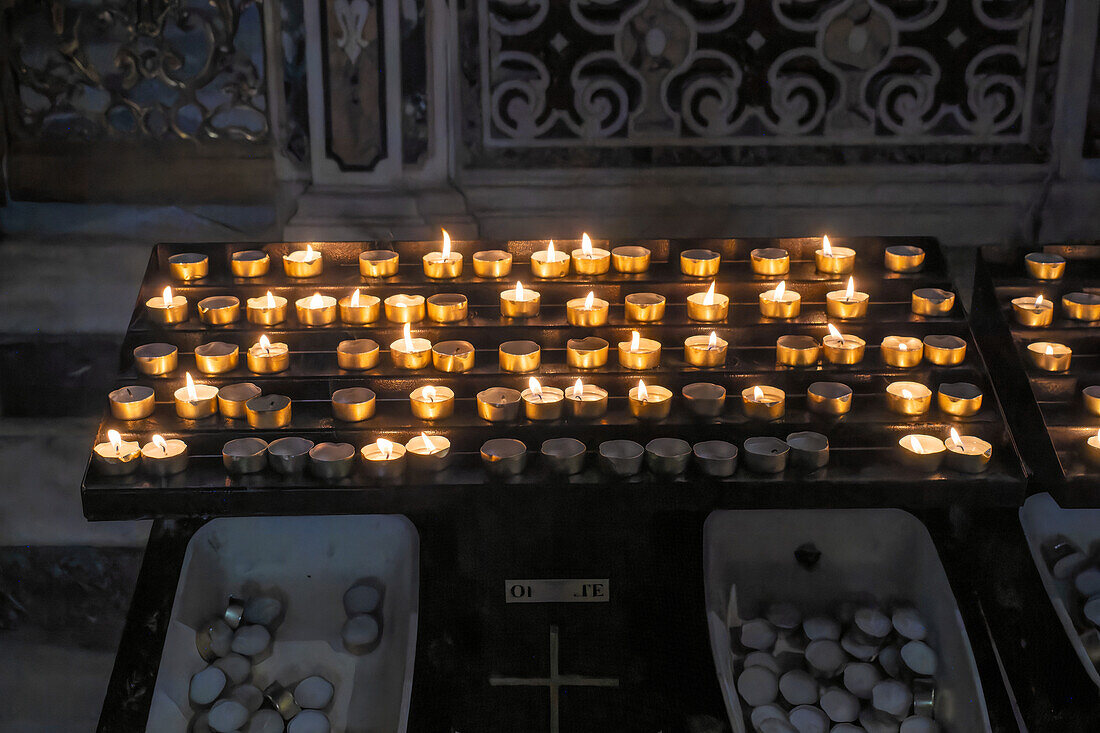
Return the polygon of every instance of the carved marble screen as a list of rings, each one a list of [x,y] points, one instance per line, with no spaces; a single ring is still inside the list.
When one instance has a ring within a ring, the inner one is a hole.
[[[471,0],[461,17],[466,163],[472,167],[531,166],[833,164],[859,162],[1022,162],[1048,159],[1058,50],[1065,3],[1052,0]]]

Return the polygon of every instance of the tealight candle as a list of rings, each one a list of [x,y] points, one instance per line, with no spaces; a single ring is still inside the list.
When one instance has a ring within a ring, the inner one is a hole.
[[[650,250],[642,246],[631,245],[615,247],[611,251],[611,260],[612,266],[618,273],[633,274],[646,272],[649,268],[651,256]]]
[[[141,373],[150,376],[158,376],[174,371],[178,365],[178,350],[174,345],[165,343],[151,343],[137,346],[133,352],[135,368]]]
[[[210,375],[226,373],[236,368],[239,362],[239,347],[234,344],[216,341],[203,344],[195,347],[194,356],[197,368],[203,373]]]
[[[117,389],[109,393],[110,412],[115,419],[128,421],[142,419],[152,414],[155,408],[155,393],[151,387],[140,385],[134,385]]]
[[[95,444],[93,451],[93,462],[100,473],[104,475],[113,476],[127,475],[133,472],[140,463],[141,451],[137,442],[123,441],[119,432],[113,429],[107,431],[108,441]]]
[[[457,340],[436,342],[432,347],[432,360],[434,368],[439,371],[447,373],[458,373],[467,371],[474,366],[475,350],[473,344],[467,341]]]
[[[655,438],[647,443],[645,447],[646,464],[654,474],[662,476],[674,476],[683,473],[686,469],[692,453],[692,446],[682,439],[674,438]]]
[[[586,455],[586,447],[584,443],[573,438],[553,438],[543,442],[541,448],[542,463],[551,473],[566,476],[572,475],[582,472]]]
[[[493,387],[482,391],[476,395],[477,409],[479,417],[490,422],[508,422],[517,420],[522,399],[520,391],[502,387]]]
[[[1084,453],[1086,460],[1095,467],[1100,465],[1100,429],[1096,434],[1088,437],[1085,442]]]
[[[1027,271],[1032,278],[1042,280],[1057,280],[1063,277],[1066,266],[1066,260],[1058,255],[1039,252],[1027,254],[1024,259]]]
[[[451,239],[446,230],[442,230],[443,241],[441,250],[437,252],[431,252],[422,256],[424,275],[432,279],[452,279],[457,277],[462,273],[463,257],[461,253],[451,251]]]
[[[958,417],[967,417],[976,414],[982,406],[983,394],[980,388],[973,384],[965,382],[958,383],[942,383],[939,387],[937,393],[937,404],[940,410],[947,414]]]
[[[245,403],[245,415],[248,425],[255,429],[276,429],[290,425],[292,402],[288,396],[273,394],[254,397]]]
[[[788,273],[790,268],[790,256],[787,250],[780,248],[757,248],[750,251],[750,259],[752,270],[755,274],[768,276],[783,275]]]
[[[918,365],[923,357],[923,342],[919,339],[914,337],[892,336],[886,336],[881,343],[881,351],[883,359],[889,366],[901,368],[910,368]]]
[[[685,361],[694,367],[714,367],[724,365],[727,355],[728,343],[712,331],[709,335],[694,335],[686,338],[684,344]]]
[[[554,249],[553,240],[550,239],[547,250],[532,252],[530,259],[530,266],[533,275],[540,278],[557,278],[565,276],[569,272],[570,256],[564,252],[559,252]]]
[[[658,322],[664,317],[666,306],[666,298],[662,295],[655,293],[644,292],[628,294],[624,299],[625,313],[628,320],[638,322]]]
[[[375,367],[379,361],[380,351],[379,345],[373,339],[353,339],[341,341],[336,348],[338,366],[343,370],[362,371]]]
[[[692,450],[696,465],[704,475],[719,477],[726,477],[731,476],[735,473],[737,464],[738,450],[734,444],[720,440],[701,441],[692,446]]]
[[[695,293],[688,296],[687,301],[687,315],[692,320],[708,322],[723,320],[728,316],[729,298],[722,294],[715,294],[715,283],[712,282],[708,290],[702,293]]]
[[[421,434],[412,438],[405,446],[409,469],[420,472],[435,472],[447,467],[451,463],[450,442],[446,437],[437,435],[429,436],[422,432]]]
[[[260,277],[268,273],[270,265],[270,257],[265,251],[252,249],[254,250],[243,250],[232,253],[230,260],[231,273],[236,277],[251,278]]]
[[[966,473],[980,473],[987,469],[991,458],[992,448],[991,443],[974,436],[960,436],[956,428],[950,428],[950,438],[944,443],[947,451],[946,461],[949,468]]]
[[[1052,342],[1040,342],[1028,343],[1027,351],[1034,366],[1044,371],[1057,372],[1069,369],[1073,350],[1063,344]]]
[[[322,442],[314,446],[308,451],[311,471],[315,476],[322,479],[335,480],[347,477],[353,471],[356,452],[354,447],[347,443]]]
[[[384,307],[386,316],[389,321],[395,323],[412,323],[422,321],[426,314],[426,302],[424,296],[417,294],[412,295],[402,294],[398,294],[387,297],[384,301]]]
[[[785,440],[790,449],[789,459],[791,464],[799,468],[812,471],[822,468],[828,464],[830,456],[828,437],[820,433],[809,431],[802,431],[789,434]]]
[[[608,392],[594,384],[585,384],[578,378],[573,386],[565,390],[565,395],[571,417],[582,419],[593,419],[601,417],[606,413],[608,402]]]
[[[901,437],[897,444],[898,449],[897,454],[899,460],[902,464],[918,470],[931,473],[938,469],[946,453],[946,447],[943,441],[933,436],[921,434],[912,434]]]
[[[696,277],[713,277],[718,273],[721,255],[717,252],[707,249],[689,249],[681,252],[680,257],[681,272],[685,275]]]
[[[209,267],[209,259],[207,255],[196,253],[181,253],[168,257],[170,275],[175,279],[186,282],[203,278],[207,276]]]
[[[513,257],[509,252],[497,249],[474,252],[472,259],[473,266],[476,276],[484,278],[501,278],[506,276],[510,273],[513,262]]]
[[[360,253],[358,260],[360,273],[364,277],[375,277],[379,278],[397,275],[399,263],[399,256],[397,252],[390,250],[368,250]]]
[[[593,247],[591,240],[585,232],[582,236],[582,243],[581,248],[572,250],[571,259],[574,272],[583,275],[600,275],[606,273],[610,267],[610,253],[606,250]]]
[[[1096,415],[1100,415],[1100,386],[1096,385],[1092,385],[1084,388],[1082,391],[1082,398],[1085,409],[1090,413]]]
[[[953,292],[937,288],[920,288],[912,291],[911,298],[911,309],[914,314],[926,316],[942,316],[950,314],[955,302],[955,296]]]
[[[318,293],[298,299],[295,304],[298,319],[301,324],[307,326],[318,326],[327,325],[335,321],[337,313],[337,302],[336,298]]]
[[[538,291],[524,288],[522,282],[517,282],[515,288],[502,291],[499,297],[500,311],[502,316],[510,318],[524,318],[533,317],[539,315],[541,296]]]
[[[934,335],[925,336],[923,340],[924,350],[924,358],[934,364],[941,366],[953,366],[962,363],[965,359],[967,345],[965,339],[952,335]]]
[[[269,290],[265,296],[250,298],[246,300],[246,317],[249,322],[258,325],[275,325],[283,322],[286,317],[288,301],[285,297],[273,295]]]
[[[561,419],[564,401],[564,390],[552,387],[543,387],[537,379],[533,377],[529,381],[529,387],[520,394],[524,404],[525,414],[528,419],[541,421]]]
[[[795,367],[802,367],[815,365],[820,360],[821,350],[821,345],[809,335],[789,334],[778,337],[776,345],[776,360],[779,365]]]
[[[903,415],[923,415],[930,409],[932,393],[928,387],[918,382],[904,381],[897,381],[887,385],[886,392],[888,409],[892,412]]]
[[[1100,320],[1100,295],[1082,292],[1074,292],[1063,295],[1061,301],[1065,315],[1071,319],[1089,322]]]
[[[725,388],[718,384],[700,382],[686,385],[682,388],[681,393],[687,407],[696,417],[713,418],[720,416],[724,409],[726,394]]]
[[[524,373],[538,369],[541,363],[541,349],[537,343],[527,340],[516,340],[501,343],[498,350],[498,361],[501,371],[516,373]]]
[[[608,301],[597,298],[591,290],[584,298],[574,298],[567,301],[567,321],[570,325],[590,327],[599,326],[606,324],[610,307]]]
[[[887,246],[884,255],[884,265],[888,270],[898,273],[910,273],[919,271],[923,266],[926,254],[922,248],[909,245]]]
[[[222,457],[223,465],[229,474],[246,474],[260,472],[267,464],[267,453],[268,445],[266,441],[255,437],[248,437],[231,440],[225,443],[222,450]]]
[[[366,476],[373,479],[397,479],[404,473],[406,462],[406,448],[399,443],[395,443],[383,438],[378,438],[375,442],[366,445],[360,450],[364,463],[364,467]]]
[[[184,441],[177,439],[165,439],[159,435],[153,435],[151,441],[141,448],[142,464],[145,471],[152,475],[163,477],[182,472],[187,466],[189,455],[188,447]]]
[[[823,236],[821,249],[815,251],[815,262],[817,271],[828,274],[848,274],[853,270],[856,254],[854,250],[846,247],[832,247],[828,237]]]
[[[455,403],[455,393],[449,388],[444,386],[424,385],[413,390],[410,394],[410,405],[414,417],[425,420],[434,420],[448,417],[453,414]]]
[[[619,364],[625,368],[636,370],[644,370],[656,368],[659,364],[661,353],[661,345],[658,341],[641,337],[637,331],[632,331],[631,341],[618,342]]]
[[[527,455],[527,449],[525,444],[518,440],[509,438],[497,438],[486,441],[480,449],[480,457],[485,468],[490,475],[503,478],[521,474],[526,466]]]
[[[369,419],[376,414],[376,394],[371,390],[364,387],[351,387],[337,390],[332,393],[331,400],[333,415],[336,419],[346,422],[359,422]]]
[[[262,394],[262,390],[257,385],[247,382],[242,382],[228,385],[219,389],[218,396],[218,411],[224,418],[239,419],[245,417],[245,405],[247,401]]]
[[[171,325],[186,321],[188,317],[188,302],[186,297],[181,295],[174,295],[170,287],[166,287],[161,295],[150,298],[146,301],[146,314],[153,323],[164,325]]]
[[[289,277],[300,278],[316,277],[323,272],[323,258],[321,253],[314,250],[311,245],[307,244],[307,249],[290,252],[283,256],[284,273]]]
[[[778,438],[765,436],[751,437],[745,440],[743,453],[745,466],[752,472],[767,474],[775,474],[785,471],[790,452],[790,447],[786,442]]]
[[[237,297],[229,295],[208,297],[198,301],[197,310],[201,321],[208,325],[226,325],[236,322],[240,317],[240,302]]]
[[[432,362],[431,341],[424,338],[412,338],[410,323],[405,323],[402,338],[392,342],[390,346],[390,354],[392,362],[396,368],[415,370],[427,367]]]
[[[833,364],[850,365],[859,363],[864,357],[865,343],[861,338],[848,334],[843,334],[831,324],[827,324],[829,333],[822,341],[823,352],[827,361]]]
[[[609,353],[609,343],[603,338],[588,336],[588,337],[569,339],[566,345],[567,364],[572,368],[585,369],[597,368],[606,364]]]
[[[812,412],[830,415],[841,415],[849,412],[852,405],[853,392],[851,388],[844,384],[837,382],[815,382],[810,384],[807,390],[808,407]]]
[[[869,298],[869,294],[855,290],[854,278],[849,277],[846,289],[828,292],[826,296],[826,310],[829,317],[842,319],[861,318],[866,315]]]
[[[289,365],[290,357],[289,347],[285,343],[279,342],[271,343],[266,335],[261,335],[257,343],[249,348],[246,355],[246,360],[249,371],[258,374],[278,373],[287,369]]]
[[[468,309],[468,300],[466,296],[458,293],[440,293],[429,296],[426,300],[426,312],[429,319],[438,323],[449,323],[461,321],[467,317]]]
[[[787,290],[785,282],[781,281],[773,289],[762,292],[759,296],[759,306],[762,316],[770,318],[780,318],[787,319],[796,317],[800,314],[801,298],[799,293]]]
[[[195,420],[210,416],[218,412],[218,387],[208,384],[195,384],[195,380],[191,379],[191,372],[186,372],[187,384],[175,391],[176,414],[185,419]]]
[[[670,412],[672,392],[665,387],[653,385],[648,386],[640,379],[637,386],[630,388],[628,393],[629,407],[631,414],[638,419],[651,420],[661,420],[667,418]]]
[[[746,416],[753,419],[774,420],[783,417],[785,410],[785,392],[779,388],[768,386],[751,386],[742,390],[741,394],[743,411]]]
[[[376,295],[363,295],[358,287],[350,295],[339,299],[338,304],[340,319],[344,324],[357,325],[372,323],[379,318],[381,307],[381,301]]]

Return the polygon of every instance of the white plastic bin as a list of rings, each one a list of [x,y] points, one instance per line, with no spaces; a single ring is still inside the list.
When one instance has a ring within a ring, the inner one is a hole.
[[[273,653],[253,668],[253,684],[262,689],[275,680],[287,686],[311,674],[321,674],[335,685],[335,696],[329,714],[333,731],[340,733],[400,733],[406,730],[414,663],[418,608],[419,536],[409,519],[395,515],[219,518],[201,527],[189,542],[172,611],[147,724],[148,733],[186,733],[192,713],[187,693],[191,676],[205,666],[195,647],[196,629],[221,613],[230,594],[265,593],[281,597],[286,604],[284,621],[274,630]],[[377,578],[384,586],[381,642],[377,649],[362,657],[345,652],[340,633],[346,618],[341,597],[350,585],[365,578]]]
[[[728,605],[734,585],[737,608],[731,616],[747,619],[761,615],[768,604],[778,601],[792,601],[806,613],[832,613],[840,603],[872,597],[886,603],[903,601],[912,604],[928,620],[940,660],[937,682],[936,719],[944,730],[959,733],[990,731],[986,706],[969,641],[952,592],[933,544],[922,522],[904,511],[889,509],[844,510],[757,510],[713,512],[704,527],[704,568],[707,617],[717,675],[734,733],[746,733],[746,719],[735,686],[735,673],[727,621]],[[814,568],[806,569],[795,560],[795,549],[810,542],[823,554]]]

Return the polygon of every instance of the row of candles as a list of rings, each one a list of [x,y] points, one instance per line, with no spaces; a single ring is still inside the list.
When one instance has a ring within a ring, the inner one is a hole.
[[[580,246],[568,253],[556,250],[551,239],[546,250],[532,252],[530,266],[533,277],[549,279],[564,277],[572,270],[577,275],[603,275],[613,268],[618,273],[635,274],[648,271],[651,260],[651,250],[639,245],[618,246],[610,250],[594,247],[588,233],[583,233]],[[422,263],[424,275],[432,279],[453,279],[462,275],[464,255],[452,249],[450,235],[443,229],[440,251],[423,254]],[[824,274],[847,274],[853,270],[857,253],[849,247],[834,247],[824,235],[821,248],[814,251],[815,269]],[[306,249],[289,252],[282,257],[284,273],[291,278],[309,278],[321,275],[324,267],[324,255],[307,244]],[[483,278],[500,278],[510,275],[514,257],[503,249],[476,251],[471,257],[475,274]],[[680,252],[679,261],[682,274],[696,277],[708,277],[717,274],[721,260],[721,253],[707,249],[691,249]],[[760,275],[781,275],[789,272],[791,259],[788,250],[773,247],[753,249],[749,255],[753,272]],[[359,272],[365,277],[391,277],[398,273],[399,254],[392,250],[368,250],[359,255]],[[180,253],[169,257],[169,272],[176,280],[188,282],[205,278],[209,272],[209,257],[198,253]],[[252,278],[267,275],[272,259],[262,250],[243,250],[231,254],[230,269],[235,277]],[[913,246],[892,246],[885,249],[884,264],[887,269],[901,273],[916,272],[924,265],[925,253],[921,248]]]

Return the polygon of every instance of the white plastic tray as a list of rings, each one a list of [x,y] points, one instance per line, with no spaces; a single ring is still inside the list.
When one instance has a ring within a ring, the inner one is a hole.
[[[761,615],[769,602],[792,601],[806,613],[833,612],[839,603],[871,596],[885,602],[904,600],[914,605],[930,624],[940,659],[937,681],[936,717],[943,730],[964,733],[990,730],[986,705],[966,631],[940,560],[925,528],[913,515],[894,509],[858,510],[779,510],[717,511],[708,516],[704,530],[704,568],[707,617],[717,675],[734,733],[746,733],[745,717],[736,689],[727,618],[731,589],[736,586],[736,616],[746,619]],[[795,561],[795,548],[811,541],[823,555],[815,567],[809,571]]]
[[[192,713],[188,699],[190,677],[205,666],[195,647],[195,630],[220,613],[228,596],[266,593],[283,598],[286,617],[275,631],[273,653],[253,668],[253,684],[262,689],[275,679],[287,685],[312,674],[320,674],[335,685],[335,698],[328,713],[335,733],[402,733],[406,729],[414,663],[418,608],[419,538],[415,528],[405,516],[341,516],[219,518],[201,527],[189,541],[173,606],[147,724],[148,733],[186,733]],[[374,577],[383,583],[382,638],[379,647],[367,655],[355,656],[344,651],[340,633],[346,618],[342,603],[343,592],[358,580]]]
[[[1029,548],[1047,593],[1075,651],[1091,680],[1100,688],[1100,674],[1089,658],[1067,610],[1067,604],[1078,603],[1075,589],[1070,582],[1056,579],[1051,574],[1041,554],[1041,544],[1048,537],[1059,534],[1065,535],[1087,553],[1090,545],[1100,540],[1100,509],[1062,509],[1048,493],[1030,496],[1020,510],[1020,519]]]

